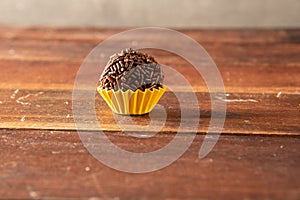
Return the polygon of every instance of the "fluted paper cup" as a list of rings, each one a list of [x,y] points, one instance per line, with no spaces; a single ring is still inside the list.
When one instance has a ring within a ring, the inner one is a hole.
[[[136,90],[137,91],[128,90],[124,92],[120,90],[118,91],[109,90],[98,87],[97,89],[102,98],[104,99],[113,112],[123,115],[140,115],[149,113],[153,109],[160,99],[164,93],[166,89],[164,87],[162,88],[157,89],[153,88],[152,90],[148,89],[144,90],[146,91]]]

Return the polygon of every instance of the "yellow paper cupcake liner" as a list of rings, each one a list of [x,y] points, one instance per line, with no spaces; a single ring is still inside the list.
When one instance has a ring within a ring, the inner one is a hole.
[[[99,86],[97,89],[99,93],[106,102],[108,105],[112,110],[114,112],[118,114],[129,115],[140,115],[148,113],[153,109],[164,93],[166,89],[164,87],[159,89],[157,89],[153,88],[152,90],[148,89],[144,90],[146,91],[136,90],[135,92],[131,90],[128,90],[124,92],[122,91],[116,91],[104,89],[101,89]]]

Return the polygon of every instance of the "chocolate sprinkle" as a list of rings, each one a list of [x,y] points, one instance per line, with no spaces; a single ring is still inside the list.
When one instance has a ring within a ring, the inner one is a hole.
[[[99,86],[103,89],[112,89],[115,91],[121,90],[122,91],[130,90],[134,91],[139,90],[145,91],[145,89],[151,89],[155,88],[157,89],[162,88],[163,76],[162,71],[160,66],[155,59],[147,54],[140,52],[134,50],[130,48],[121,51],[121,53],[112,55],[103,72],[100,78],[99,82]]]

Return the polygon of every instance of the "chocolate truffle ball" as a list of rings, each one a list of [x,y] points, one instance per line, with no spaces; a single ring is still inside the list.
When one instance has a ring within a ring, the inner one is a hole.
[[[145,53],[140,52],[130,48],[125,50],[120,53],[112,55],[105,68],[100,78],[99,82],[99,86],[103,89],[118,91],[118,90],[125,91],[130,90],[134,91],[139,90],[145,91],[145,89],[153,90],[153,87],[157,89],[162,88],[163,76],[162,72],[161,67],[155,59],[151,56]]]

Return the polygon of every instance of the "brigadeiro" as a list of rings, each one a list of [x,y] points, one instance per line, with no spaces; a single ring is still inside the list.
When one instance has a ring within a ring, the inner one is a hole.
[[[160,64],[156,61],[154,57],[142,52],[129,48],[111,56],[100,77],[97,90],[109,106],[115,113],[129,115],[139,115],[149,113],[154,107],[165,92],[165,88],[162,83],[164,78]]]

